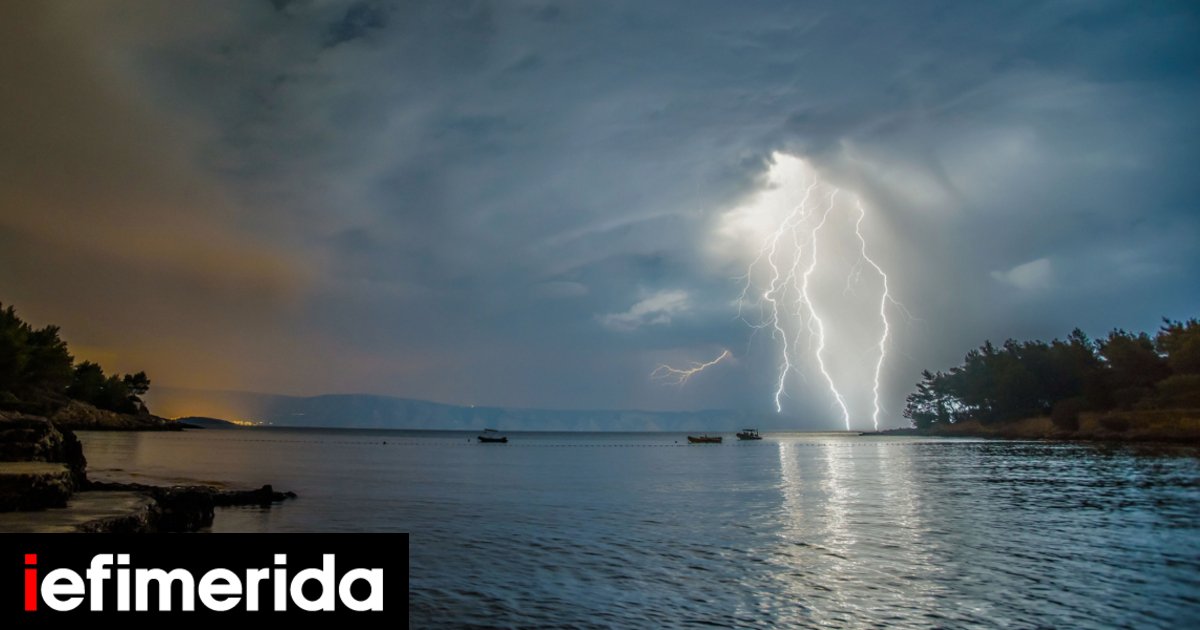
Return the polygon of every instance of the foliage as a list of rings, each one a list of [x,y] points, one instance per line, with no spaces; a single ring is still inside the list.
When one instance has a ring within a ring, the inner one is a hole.
[[[1138,407],[1144,409],[1185,408],[1200,409],[1200,374],[1175,374],[1156,384],[1154,395],[1138,402]]]
[[[1086,411],[1170,406],[1200,402],[1200,320],[1192,319],[1185,322],[1166,321],[1156,336],[1113,329],[1106,338],[1093,341],[1077,328],[1064,340],[1019,342],[1011,339],[998,348],[989,341],[966,355],[962,364],[945,372],[924,371],[915,391],[907,397],[904,415],[918,428],[970,420],[993,424],[1027,417],[1050,415],[1057,427],[1067,430],[1077,429],[1079,413]]]
[[[127,413],[144,411],[141,397],[149,390],[150,380],[143,371],[132,375],[105,375],[101,366],[87,360],[76,365],[56,325],[35,329],[18,317],[13,307],[0,305],[0,403],[12,405],[21,402],[64,396],[87,402],[103,409]]]
[[[1177,374],[1200,374],[1200,319],[1193,318],[1185,322],[1174,322],[1164,319],[1164,324],[1155,340],[1156,349],[1167,357],[1167,361],[1172,371]]]
[[[13,307],[4,308],[0,304],[0,392],[7,393],[18,399],[29,397],[48,392],[61,392],[70,381],[72,360],[65,343],[59,336],[59,329],[55,326],[47,326],[41,329],[35,329],[18,317]]]
[[[1077,431],[1080,425],[1079,420],[1080,411],[1084,408],[1084,400],[1081,398],[1070,398],[1058,402],[1054,404],[1051,414],[1051,419],[1054,426],[1058,429],[1065,431]]]

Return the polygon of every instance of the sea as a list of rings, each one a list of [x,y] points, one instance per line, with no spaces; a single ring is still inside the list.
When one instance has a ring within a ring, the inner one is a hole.
[[[295,429],[246,429],[173,432],[81,432],[92,478],[150,483],[205,482],[296,491],[300,498],[271,508],[245,507],[219,509],[211,532],[409,532],[411,626],[565,627],[1110,628],[1200,628],[1200,450],[1178,447],[859,436],[846,433],[769,433],[762,441],[691,445],[680,433],[510,433],[508,444],[478,444],[474,433]]]

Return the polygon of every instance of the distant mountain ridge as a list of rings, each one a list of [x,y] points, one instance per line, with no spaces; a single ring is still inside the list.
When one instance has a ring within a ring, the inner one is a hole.
[[[335,394],[304,397],[245,392],[156,387],[148,396],[147,402],[156,413],[170,417],[201,416],[258,422],[275,426],[304,427],[445,430],[477,430],[487,427],[503,430],[582,431],[731,431],[747,426],[767,427],[780,421],[767,415],[740,411],[712,410],[669,412],[631,410],[563,410],[460,406],[421,400],[369,394]]]

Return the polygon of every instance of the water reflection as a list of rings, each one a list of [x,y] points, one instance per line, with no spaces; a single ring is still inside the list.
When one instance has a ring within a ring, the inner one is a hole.
[[[481,447],[457,434],[367,432],[215,431],[181,434],[83,434],[93,472],[112,477],[216,480],[233,485],[274,484],[301,494],[282,509],[223,510],[214,527],[217,531],[411,531],[411,614],[414,627],[458,625],[645,627],[704,624],[746,627],[1198,627],[1200,620],[1200,463],[1194,450],[1155,452],[1064,444],[966,442],[775,434],[758,443],[688,446],[676,435],[529,435],[502,447]]]

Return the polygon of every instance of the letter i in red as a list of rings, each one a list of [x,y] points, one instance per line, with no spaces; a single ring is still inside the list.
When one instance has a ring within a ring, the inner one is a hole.
[[[25,580],[24,584],[25,590],[25,603],[24,607],[25,611],[36,611],[38,598],[37,593],[37,558],[36,554],[25,554]]]

